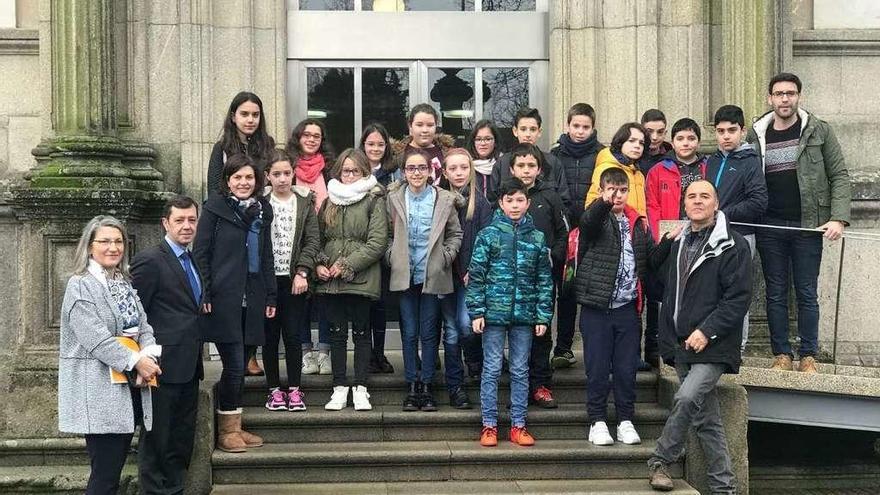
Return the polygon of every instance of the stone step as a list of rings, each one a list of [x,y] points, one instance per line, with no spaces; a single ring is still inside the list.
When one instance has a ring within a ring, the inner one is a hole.
[[[86,449],[85,439],[81,437],[56,437],[54,438],[35,438],[7,439],[0,441],[0,467],[11,466],[70,466],[81,465],[88,466],[90,461]],[[134,436],[127,460],[130,464],[136,462],[135,451],[137,444],[137,435]]]
[[[444,407],[436,412],[403,412],[398,405],[376,406],[370,411],[354,411],[351,406],[341,411],[326,411],[320,405],[301,412],[270,411],[262,407],[245,407],[243,422],[248,431],[261,435],[269,443],[299,442],[361,442],[439,440],[478,440],[481,417],[479,408],[460,410]],[[528,414],[529,429],[538,439],[585,439],[588,422],[586,410],[583,404],[562,404],[558,409],[550,410],[531,407]],[[668,410],[656,404],[643,403],[636,405],[634,422],[642,439],[658,438],[668,415]],[[614,405],[609,406],[609,427],[615,435],[616,416]],[[509,413],[503,406],[499,409],[501,425],[509,425]]]
[[[260,495],[285,495],[289,494],[312,495],[399,495],[409,494],[432,495],[491,494],[520,494],[527,495],[550,494],[577,495],[649,495],[658,493],[650,488],[646,479],[609,479],[605,480],[526,480],[492,481],[394,482],[353,483],[301,483],[260,485],[258,489]],[[215,485],[211,495],[253,495],[254,487],[249,485]],[[666,493],[674,495],[699,495],[699,492],[682,480],[675,480],[675,490]]]
[[[84,493],[87,485],[90,469],[88,465],[78,466],[8,466],[0,467],[0,493],[7,494],[24,494],[57,495],[80,494]],[[120,480],[118,495],[138,495],[137,470],[136,465],[129,464],[124,467]]]
[[[374,405],[401,405],[406,393],[406,383],[401,372],[397,371],[393,374],[369,374],[367,386],[371,396],[371,400]],[[553,379],[553,393],[557,403],[584,404],[586,400],[586,380],[583,369],[574,369],[555,371]],[[323,406],[329,398],[332,388],[332,377],[328,375],[303,375],[302,380],[302,388],[306,395],[306,405],[310,407]],[[265,403],[268,388],[264,377],[246,377],[243,401],[245,406],[259,406]],[[657,375],[652,372],[639,372],[636,378],[636,402],[657,402]],[[442,375],[438,373],[435,388],[435,398],[439,404],[449,404],[448,395]],[[506,403],[509,399],[509,377],[503,373],[499,385],[499,401]],[[479,398],[479,383],[466,382],[465,387],[473,401]],[[282,369],[282,384],[286,376]]]
[[[605,447],[594,446],[585,440],[538,440],[534,447],[520,447],[507,442],[507,433],[503,431],[497,448],[482,447],[475,441],[447,441],[314,443],[270,444],[237,455],[215,450],[212,457],[212,475],[214,484],[322,483],[473,480],[548,479],[645,479],[647,472],[646,462],[655,446],[653,439],[634,446],[618,444]],[[670,470],[672,477],[682,477],[682,466],[676,463]]]

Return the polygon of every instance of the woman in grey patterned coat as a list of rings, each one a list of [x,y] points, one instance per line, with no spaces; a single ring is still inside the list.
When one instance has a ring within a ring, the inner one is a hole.
[[[131,443],[136,423],[150,431],[152,412],[150,390],[145,384],[161,372],[157,362],[162,348],[155,344],[153,333],[136,292],[130,284],[127,250],[128,237],[122,224],[112,216],[96,216],[85,226],[76,251],[74,272],[67,285],[62,306],[59,354],[58,409],[59,431],[84,435],[92,467],[86,494],[117,494],[120,476]],[[111,370],[119,372],[133,372],[136,382],[134,388],[126,383],[111,383]],[[136,342],[140,350],[134,351],[123,345],[117,337],[127,337]]]

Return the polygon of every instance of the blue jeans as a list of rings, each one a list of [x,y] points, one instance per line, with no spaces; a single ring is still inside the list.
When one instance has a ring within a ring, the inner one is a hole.
[[[405,377],[406,383],[413,383],[419,381],[427,384],[433,381],[435,366],[438,356],[438,334],[439,300],[436,295],[422,293],[423,286],[421,284],[413,286],[401,293],[399,308]],[[422,349],[420,377],[417,368],[419,342]]]
[[[766,308],[773,355],[784,354],[792,355],[792,350],[789,340],[789,319],[788,300],[790,281],[793,275],[794,286],[797,303],[797,324],[800,341],[799,354],[801,358],[815,355],[818,350],[818,334],[819,308],[817,298],[817,288],[822,252],[822,234],[772,229],[758,229],[756,236],[757,249],[760,254],[766,287]],[[765,224],[799,227],[799,222],[765,218]]]
[[[497,427],[498,417],[498,382],[501,372],[505,336],[508,336],[509,354],[509,367],[511,394],[510,414],[512,427],[522,427],[526,426],[529,385],[529,359],[533,333],[533,326],[497,326],[487,325],[483,331],[483,368],[480,393],[482,420],[484,426]]]
[[[452,391],[460,387],[463,381],[463,373],[462,350],[464,346],[469,344],[474,334],[465,301],[466,288],[462,286],[458,286],[454,293],[443,296],[440,300],[440,304],[443,320],[443,331],[445,378],[448,391]]]
[[[303,320],[300,332],[300,340],[303,352],[309,352],[313,350],[317,350],[329,352],[330,348],[330,324],[322,304],[315,304],[315,297],[310,297],[306,306],[306,310],[303,313]],[[319,341],[316,347],[312,341],[311,328],[312,315],[317,318],[319,331]]]

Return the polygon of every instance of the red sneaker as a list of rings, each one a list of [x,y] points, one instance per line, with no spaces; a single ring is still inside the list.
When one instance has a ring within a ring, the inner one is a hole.
[[[486,447],[492,447],[497,446],[497,427],[484,426],[481,432],[480,445]]]
[[[558,406],[556,403],[550,390],[544,386],[539,386],[533,393],[531,397],[532,403],[537,404],[539,407],[549,409],[557,408]]]
[[[535,440],[533,436],[527,431],[525,427],[511,427],[510,432],[510,441],[515,444],[522,446],[532,446],[535,444]]]

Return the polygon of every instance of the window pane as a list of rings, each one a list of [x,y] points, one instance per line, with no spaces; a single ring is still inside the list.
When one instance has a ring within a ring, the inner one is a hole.
[[[377,122],[383,124],[394,138],[407,135],[406,116],[409,106],[409,70],[405,68],[363,68],[362,73],[362,122],[365,127],[368,123]]]
[[[327,141],[331,146],[332,150],[337,153],[354,145],[354,137],[353,133],[354,123],[354,87],[353,68],[307,68],[307,86],[308,90],[307,99],[308,117],[315,118],[323,121],[327,129]]]
[[[536,11],[536,0],[482,0],[482,11]]]
[[[354,10],[354,0],[300,0],[299,10]]]
[[[515,113],[521,108],[528,106],[529,101],[528,86],[528,75],[529,69],[525,67],[516,67],[514,68],[487,68],[482,71],[484,86],[483,90],[484,96],[483,117],[492,120],[498,128],[502,137],[501,150],[509,150],[516,142],[512,134],[513,121]]]
[[[474,123],[474,90],[475,70],[471,68],[429,68],[428,73],[428,89],[430,97],[430,103],[440,112],[442,132],[463,139],[472,128]]]
[[[362,10],[367,10],[391,12],[414,11],[475,11],[475,5],[474,0],[362,0]]]

